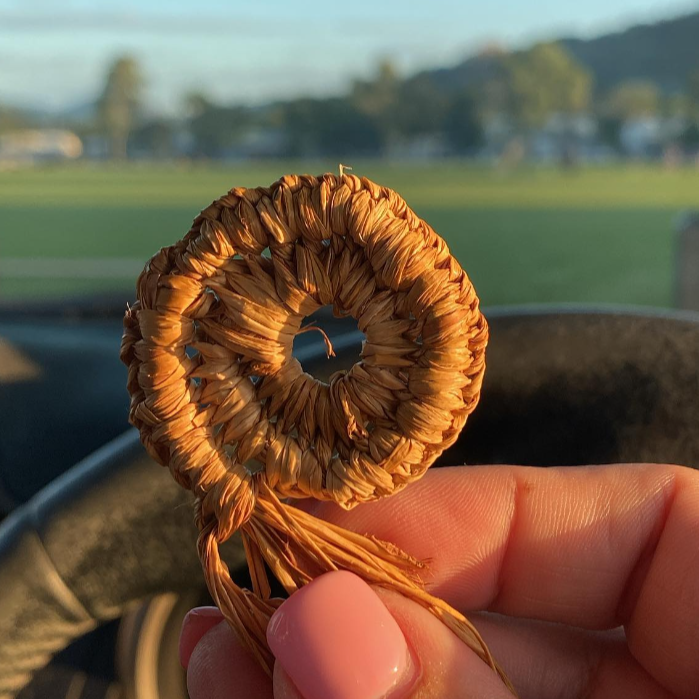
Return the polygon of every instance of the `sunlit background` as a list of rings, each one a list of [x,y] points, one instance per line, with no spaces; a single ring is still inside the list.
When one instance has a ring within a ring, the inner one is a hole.
[[[17,512],[0,536],[1,609],[13,669],[28,667],[31,637],[41,657],[84,624],[82,607],[101,618],[117,613],[116,600],[124,600],[120,579],[137,596],[166,587],[187,593],[155,595],[70,645],[22,691],[21,699],[181,699],[187,694],[176,648],[184,612],[211,599],[204,597],[195,548],[180,545],[190,530],[192,505],[170,506],[165,481],[157,498],[157,477],[123,438],[128,413],[127,373],[118,356],[124,310],[134,300],[136,278],[151,254],[183,237],[197,213],[232,187],[268,185],[287,173],[338,173],[340,165],[395,189],[443,236],[474,282],[492,328],[483,403],[467,428],[467,442],[445,457],[445,463],[506,462],[532,464],[643,461],[697,462],[691,437],[696,400],[692,324],[636,314],[678,308],[699,310],[699,0],[479,0],[354,0],[347,2],[197,0],[0,0],[0,517]],[[360,356],[360,332],[320,311],[319,324],[331,337],[339,357],[326,362],[319,334],[301,332],[292,349],[310,374],[325,379]],[[45,596],[24,563],[43,545],[40,570],[56,565]],[[590,308],[636,307],[628,316],[586,315]],[[179,562],[187,548],[193,565],[189,589]],[[12,590],[19,579],[31,587],[27,597]],[[232,558],[228,561],[240,585],[244,575]],[[582,315],[558,313],[568,303]]]
[[[0,304],[109,299],[122,304],[132,297],[135,277],[149,255],[183,235],[196,212],[232,186],[266,185],[287,172],[336,172],[340,162],[354,166],[354,172],[395,188],[444,237],[472,277],[486,306],[540,302],[692,307],[683,294],[682,242],[699,202],[699,3],[630,0],[527,4],[512,0],[483,3],[434,0],[428,3],[358,0],[352,3],[182,1],[117,2],[0,0]]]

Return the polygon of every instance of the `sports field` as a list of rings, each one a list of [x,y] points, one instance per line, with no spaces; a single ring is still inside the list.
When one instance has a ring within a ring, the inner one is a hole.
[[[455,164],[399,165],[353,163],[355,172],[394,188],[443,236],[471,276],[485,305],[555,302],[603,303],[666,306],[673,305],[675,220],[682,211],[699,207],[699,169],[667,171],[658,166],[583,169],[565,172],[551,168],[529,168],[506,172],[491,168]],[[112,291],[131,299],[135,276],[150,253],[182,236],[196,212],[232,186],[268,184],[286,172],[319,172],[338,169],[335,163],[283,163],[226,167],[202,166],[83,166],[0,172],[0,299],[50,297]]]

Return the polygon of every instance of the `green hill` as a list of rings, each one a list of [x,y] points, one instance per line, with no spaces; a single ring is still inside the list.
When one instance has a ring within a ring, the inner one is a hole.
[[[654,82],[664,93],[669,94],[683,90],[686,86],[689,75],[699,69],[699,11],[679,17],[650,24],[636,25],[622,31],[607,34],[591,39],[565,38],[558,39],[581,64],[593,74],[597,92],[604,92],[623,82],[640,80]],[[456,66],[429,71],[430,77],[445,90],[457,89],[484,85],[499,75],[500,58],[502,51],[490,49],[477,55],[469,57]]]
[[[699,69],[699,12],[652,24],[638,25],[623,31],[588,40],[572,39],[562,39],[563,43],[573,56],[593,73],[598,91],[605,91],[627,80],[646,80],[656,83],[665,94],[683,90],[686,86],[689,75]]]

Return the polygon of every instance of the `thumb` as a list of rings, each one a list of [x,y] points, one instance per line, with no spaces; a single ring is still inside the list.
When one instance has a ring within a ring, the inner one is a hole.
[[[321,576],[292,595],[273,615],[267,630],[268,642],[277,660],[274,673],[274,699],[365,699],[421,697],[421,699],[444,698],[513,699],[511,695],[493,671],[488,667],[440,621],[419,605],[396,593],[371,587],[353,573],[338,571]]]

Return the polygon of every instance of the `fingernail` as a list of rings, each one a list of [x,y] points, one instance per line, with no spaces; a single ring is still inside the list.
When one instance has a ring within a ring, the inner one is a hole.
[[[267,639],[273,653],[302,695],[307,699],[376,699],[403,693],[406,686],[412,684],[416,674],[406,641],[398,624],[372,589],[359,577],[349,572],[339,571],[323,575],[293,594],[272,616],[267,629]]]
[[[179,648],[179,656],[180,662],[183,668],[187,669],[192,652],[203,636],[212,628],[223,620],[223,616],[218,608],[214,607],[197,607],[188,612],[183,621],[180,635]]]

